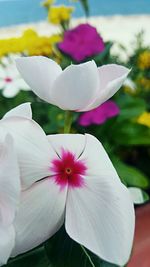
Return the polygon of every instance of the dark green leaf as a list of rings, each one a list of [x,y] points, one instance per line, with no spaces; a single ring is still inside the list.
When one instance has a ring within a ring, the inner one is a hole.
[[[150,197],[149,196],[147,192],[146,194],[146,192],[142,190],[143,197],[144,201],[143,203],[144,203],[148,201],[149,201]]]
[[[118,266],[104,261],[102,261],[100,267],[116,267]]]
[[[105,47],[105,50],[99,54],[92,58],[97,64],[99,63],[103,63],[102,62],[107,55],[109,55],[111,47],[112,47],[113,43],[112,42],[108,42]]]
[[[51,267],[82,267],[112,267],[116,267],[116,265],[109,264],[102,261],[96,256],[95,255],[84,248],[79,244],[72,240],[67,234],[63,226],[45,245],[47,253],[48,256],[51,264]]]
[[[120,121],[134,118],[142,114],[146,109],[146,104],[144,100],[140,98],[133,96],[135,97],[132,97],[128,95],[124,95],[118,99],[117,98],[117,102],[120,107],[120,114],[118,118],[118,121]]]
[[[120,145],[126,145],[124,146],[133,145],[150,145],[150,128],[147,127],[139,124],[138,123],[134,123],[127,121],[126,122],[118,123],[116,121],[116,124],[113,129],[114,133],[113,138],[116,143]]]
[[[112,157],[111,159],[118,173],[118,174],[123,182],[128,186],[132,186],[141,188],[145,189],[149,187],[149,178],[139,170],[137,168],[127,165],[121,161],[117,158],[116,157]]]
[[[28,253],[22,255],[10,260],[7,265],[4,266],[6,267],[50,267],[50,264],[44,247],[40,247]]]

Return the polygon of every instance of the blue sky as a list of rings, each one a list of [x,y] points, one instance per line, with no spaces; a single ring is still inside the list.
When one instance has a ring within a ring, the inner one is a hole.
[[[46,13],[44,9],[40,6],[41,0],[0,0],[0,26],[12,25],[13,24],[23,23],[35,21],[38,21],[46,18]],[[125,14],[150,14],[150,0],[123,0],[89,0],[90,5],[91,15],[104,15]],[[76,6],[75,16],[82,16],[83,12],[79,4],[79,2]],[[58,5],[59,4],[63,3],[65,4],[69,2],[68,0],[57,0]]]

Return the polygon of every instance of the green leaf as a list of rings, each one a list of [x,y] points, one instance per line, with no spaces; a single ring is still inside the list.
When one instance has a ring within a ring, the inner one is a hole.
[[[113,163],[115,168],[116,168],[118,174],[122,181],[128,186],[138,187],[144,189],[148,188],[150,186],[149,179],[148,177],[139,170],[136,168],[128,165],[124,163],[117,158],[116,157],[112,157],[111,159]]]
[[[116,121],[116,124],[113,129],[114,133],[114,134],[112,137],[117,144],[122,145],[128,146],[129,145],[150,145],[150,128],[147,127],[143,125],[137,124],[139,123],[134,123],[127,121],[126,122],[118,123]]]
[[[89,16],[89,1],[87,0],[78,0],[80,1],[83,8],[85,12],[86,16]]]
[[[116,267],[118,266],[104,261],[102,261],[100,267]]]
[[[132,120],[130,119],[135,118],[142,114],[146,109],[146,104],[144,100],[144,99],[139,98],[134,96],[134,97],[127,95],[123,95],[123,97],[121,97],[118,99],[117,100],[117,104],[119,105],[120,109],[120,113],[118,119],[118,121],[127,120],[127,119]]]
[[[48,258],[44,247],[40,247],[28,253],[22,255],[10,260],[7,265],[4,266],[6,267],[50,267],[50,263]]]
[[[144,203],[150,200],[149,194],[146,192],[142,190],[143,197],[144,201],[143,203]]]
[[[113,44],[112,42],[108,42],[105,47],[105,50],[99,54],[91,58],[91,61],[93,59],[99,66],[99,63],[102,63],[106,56],[108,56],[110,54],[110,50]]]

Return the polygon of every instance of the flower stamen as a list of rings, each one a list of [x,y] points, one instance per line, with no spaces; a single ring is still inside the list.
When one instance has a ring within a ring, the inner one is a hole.
[[[66,167],[65,172],[67,175],[71,175],[72,173],[72,169],[71,168],[67,168]]]

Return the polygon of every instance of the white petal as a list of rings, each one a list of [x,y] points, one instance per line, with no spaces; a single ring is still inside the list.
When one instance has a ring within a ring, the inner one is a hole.
[[[28,103],[24,103],[14,108],[9,111],[4,115],[3,119],[5,118],[17,116],[26,118],[31,119],[32,119],[32,114],[31,105],[28,101]]]
[[[144,199],[142,191],[140,188],[131,187],[129,188],[128,188],[134,203],[136,204],[140,204],[144,203]]]
[[[16,79],[17,79],[19,74],[15,66],[15,64],[11,64],[13,63],[9,64],[6,68],[6,74],[8,78],[9,76],[12,80],[12,82],[16,81]]]
[[[65,110],[79,110],[90,104],[92,102],[99,87],[99,79],[98,70],[96,65],[94,61],[89,62],[77,65],[72,65],[66,68],[60,76],[55,80],[51,93],[51,98],[55,104],[56,105]]]
[[[19,92],[20,91],[18,87],[16,87],[15,83],[12,83],[6,86],[5,87],[2,92],[3,96],[7,98],[11,98],[16,96]]]
[[[69,189],[67,200],[66,213],[66,230],[70,237],[87,248],[106,261],[114,263],[123,266],[128,260],[131,252],[134,230],[134,211],[133,204],[130,197],[129,191],[121,183],[114,180],[110,181],[109,177],[104,177],[104,179],[98,177],[94,179],[87,179],[85,187],[76,189]]]
[[[16,62],[17,67],[20,73],[24,79],[26,83],[30,86],[34,93],[40,97],[42,99],[48,102],[51,102],[50,98],[50,94],[51,88],[56,78],[60,75],[62,71],[60,66],[55,62],[52,60],[45,57],[39,56],[34,56],[32,57],[22,57],[17,59]]]
[[[87,167],[87,171],[86,173],[92,180],[92,176],[97,175],[101,175],[102,177],[107,176],[111,177],[109,178],[114,177],[112,178],[120,181],[120,180],[117,173],[106,152],[99,140],[93,136],[88,134],[86,134],[86,137],[85,148],[81,156],[80,155],[80,160],[83,160],[85,163]]]
[[[55,135],[51,135],[47,136],[48,140],[49,141],[51,145],[59,156],[61,156],[62,149],[72,152],[75,156],[77,158],[80,156],[83,151],[85,147],[85,142],[86,140],[85,135],[79,134],[57,134]]]
[[[114,64],[109,64],[98,68],[99,74],[99,78],[100,84],[99,91],[98,91],[95,99],[92,104],[91,104],[83,110],[81,111],[87,111],[97,107],[104,102],[113,96],[120,88],[123,84],[126,78],[130,71],[129,69],[123,66]]]
[[[1,65],[0,66],[0,78],[5,78],[6,74],[6,68]]]
[[[18,73],[19,77],[17,77],[17,79],[15,81],[16,86],[21,90],[29,91],[30,89],[26,82],[20,77],[20,73],[19,75]]]
[[[52,178],[48,178],[34,184],[31,188],[23,192],[19,210],[14,224],[16,231],[16,243],[13,251],[12,256],[15,256],[21,253],[23,253],[37,246],[42,243],[49,238],[60,228],[64,221],[64,215],[65,205],[66,201],[67,187],[61,191],[60,190],[59,186],[56,185]]]
[[[15,234],[13,226],[8,227],[10,228],[5,227],[7,228],[0,228],[0,238],[1,236],[0,241],[0,266],[1,266],[7,263],[7,261],[9,258],[11,253],[14,246],[15,240]]]
[[[13,142],[11,136],[7,135],[4,143],[0,143],[0,225],[5,227],[9,225],[13,222],[15,216],[16,208],[17,210],[20,194],[20,183],[19,168],[16,154],[14,149]]]
[[[5,82],[5,81],[0,79],[0,89],[3,89],[4,88],[6,83]]]
[[[50,145],[44,132],[40,126],[36,123],[34,121],[19,117],[6,118],[0,121],[0,139],[3,134],[3,131],[10,132],[14,139],[15,145],[17,150],[19,163],[20,167],[22,185],[24,189],[29,186],[36,181],[50,175],[50,162],[52,158],[56,158],[56,154]]]

